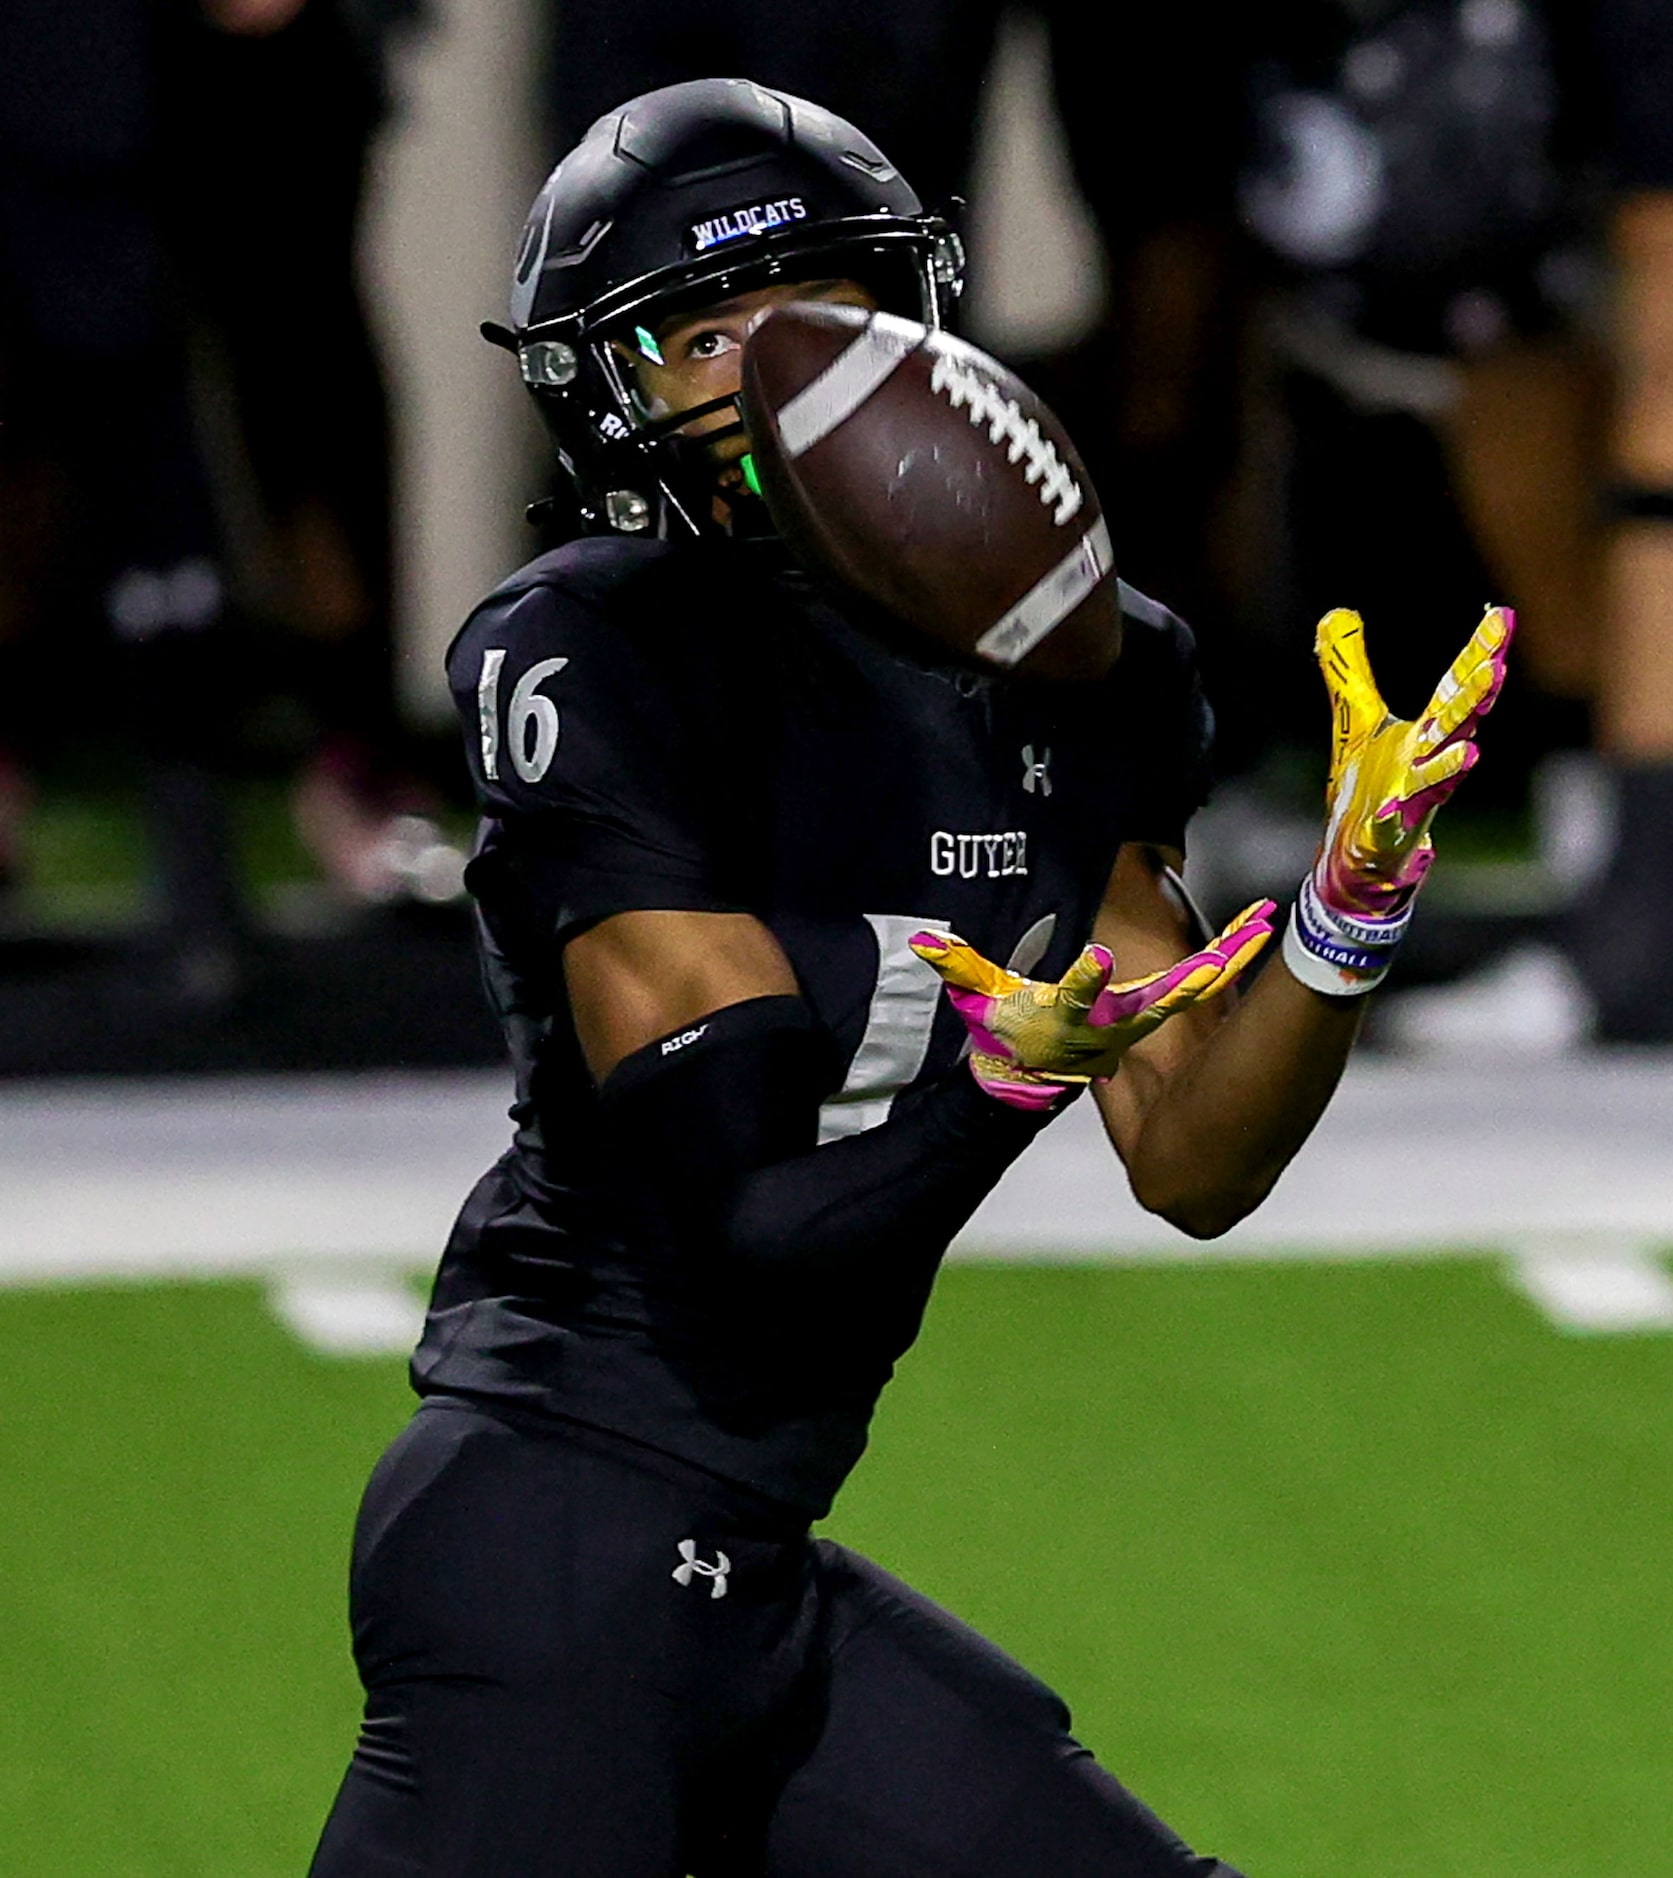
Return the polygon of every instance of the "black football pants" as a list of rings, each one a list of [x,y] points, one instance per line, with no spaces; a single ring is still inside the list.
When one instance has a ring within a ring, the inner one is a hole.
[[[423,1406],[373,1473],[356,1535],[352,1582],[353,1645],[368,1695],[362,1736],[311,1868],[313,1878],[1012,1878],[1237,1878],[1230,1868],[1196,1856],[1073,1741],[1062,1701],[982,1638],[859,1556],[786,1523],[783,1512],[691,1469],[608,1437],[493,1417],[443,1397]]]

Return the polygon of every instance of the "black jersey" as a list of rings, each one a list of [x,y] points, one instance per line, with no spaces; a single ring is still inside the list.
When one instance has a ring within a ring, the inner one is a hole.
[[[599,1098],[575,1040],[560,964],[564,940],[610,914],[637,909],[747,911],[767,923],[788,956],[811,1014],[832,1040],[833,1076],[818,1119],[821,1143],[883,1128],[908,1093],[959,1078],[965,1030],[907,938],[921,927],[952,928],[987,955],[1039,976],[1060,976],[1085,942],[1121,844],[1183,845],[1184,822],[1205,791],[1210,719],[1197,684],[1189,632],[1165,609],[1124,587],[1125,648],[1106,683],[1069,690],[997,680],[901,655],[842,616],[767,542],[575,542],[520,571],[477,609],[447,659],[484,819],[470,872],[489,992],[505,1024],[517,1074],[513,1148],[468,1199],[446,1250],[414,1372],[418,1388],[509,1399],[640,1440],[818,1514],[859,1454],[877,1392],[915,1331],[926,1293],[879,1299],[863,1319],[888,1331],[843,1340],[841,1356],[816,1366],[734,1338],[677,1302],[667,1252],[601,1138]]]

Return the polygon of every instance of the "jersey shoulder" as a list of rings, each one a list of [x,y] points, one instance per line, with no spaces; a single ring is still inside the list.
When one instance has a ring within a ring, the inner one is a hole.
[[[573,644],[627,658],[633,653],[634,623],[653,609],[656,593],[667,586],[679,553],[671,544],[586,537],[535,558],[499,583],[471,612],[448,648],[445,662],[456,687],[461,666],[475,666],[481,648],[491,641],[522,653]]]
[[[668,654],[677,641],[671,620],[670,579],[678,576],[680,553],[666,544],[597,540],[577,541],[533,561],[500,584],[473,611],[448,649],[447,675],[479,799],[491,813],[552,810],[596,813],[604,803],[643,799],[659,777],[670,797],[678,792],[673,778],[701,714],[687,691],[688,664]]]
[[[1133,838],[1172,848],[1183,848],[1186,822],[1209,795],[1214,718],[1199,678],[1195,638],[1189,626],[1169,608],[1124,582],[1118,583],[1124,628],[1121,654],[1109,679],[1110,717],[1134,815]]]
[[[544,939],[536,954],[583,926],[631,909],[739,911],[751,823],[732,811],[733,771],[710,728],[713,718],[700,660],[679,650],[689,640],[675,603],[690,570],[682,551],[660,543],[577,542],[518,569],[477,607],[449,649],[448,673],[475,793],[488,822],[466,880],[497,932],[527,931],[527,908]]]
[[[1118,595],[1123,621],[1122,662],[1131,658],[1149,674],[1194,670],[1196,654],[1195,636],[1190,627],[1168,607],[1123,580],[1118,580]]]

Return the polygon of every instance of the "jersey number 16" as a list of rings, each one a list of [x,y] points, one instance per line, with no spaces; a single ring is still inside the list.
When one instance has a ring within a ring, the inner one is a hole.
[[[540,684],[562,670],[569,661],[564,657],[555,657],[533,663],[516,682],[506,715],[505,741],[515,773],[525,784],[538,784],[550,766],[559,740],[560,722],[557,706],[539,691]],[[487,781],[498,781],[501,746],[499,695],[501,671],[506,655],[505,648],[485,649],[477,691],[482,768]]]

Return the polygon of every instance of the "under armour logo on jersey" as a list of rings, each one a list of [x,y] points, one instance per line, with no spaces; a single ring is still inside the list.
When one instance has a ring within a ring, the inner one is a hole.
[[[1036,760],[1034,746],[1030,744],[1023,747],[1021,757],[1024,766],[1023,787],[1028,794],[1038,792],[1046,796],[1051,796],[1053,787],[1049,773],[1049,766],[1052,756],[1050,748],[1044,749]]]
[[[689,1585],[695,1576],[711,1580],[710,1596],[712,1600],[726,1596],[727,1578],[731,1565],[728,1555],[717,1547],[717,1561],[711,1564],[698,1558],[696,1541],[688,1538],[677,1542],[682,1561],[672,1572],[671,1577],[682,1586]]]

